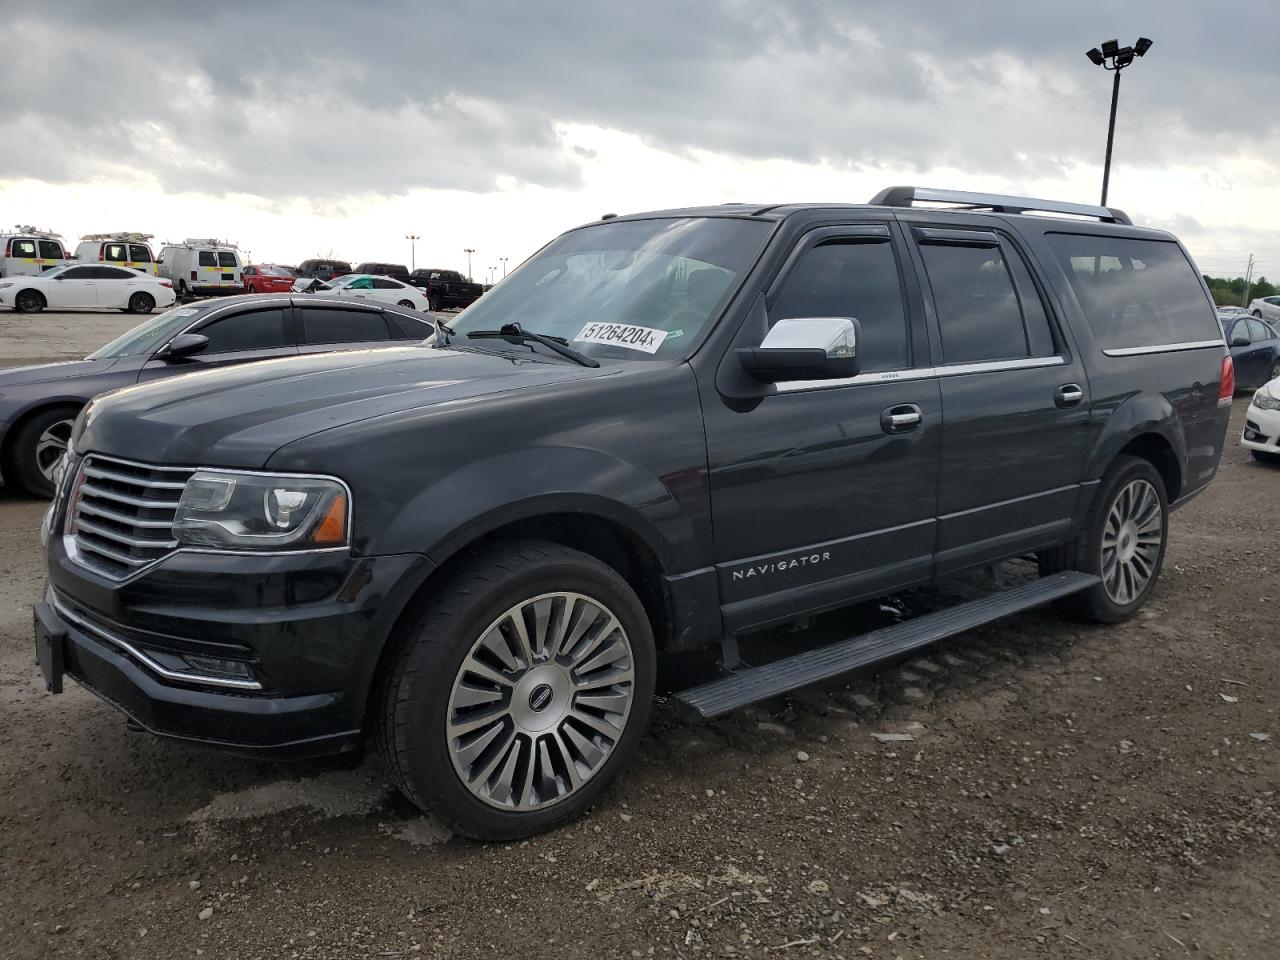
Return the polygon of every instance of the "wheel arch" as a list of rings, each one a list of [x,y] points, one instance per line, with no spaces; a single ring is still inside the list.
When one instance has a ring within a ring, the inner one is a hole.
[[[0,468],[7,472],[10,468],[17,437],[23,427],[35,417],[47,411],[61,407],[75,410],[76,414],[86,405],[88,399],[69,396],[44,398],[29,405],[21,410],[8,425],[0,439]]]
[[[1086,477],[1089,481],[1101,479],[1120,455],[1136,456],[1151,462],[1164,480],[1167,498],[1171,502],[1177,499],[1185,484],[1184,466],[1188,458],[1187,441],[1179,415],[1168,398],[1162,394],[1142,393],[1132,397],[1114,410],[1108,418],[1090,456]]]

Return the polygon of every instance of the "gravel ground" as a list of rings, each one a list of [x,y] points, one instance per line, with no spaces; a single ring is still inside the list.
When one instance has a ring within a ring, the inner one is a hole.
[[[938,645],[919,658],[700,725],[685,725],[662,701],[636,763],[589,816],[557,832],[520,844],[487,846],[455,839],[392,793],[375,759],[288,766],[242,760],[130,733],[115,711],[72,683],[60,698],[44,694],[32,661],[29,608],[43,581],[36,531],[43,504],[0,494],[0,723],[9,741],[0,758],[0,957],[435,957],[610,958],[651,957],[1272,958],[1280,940],[1280,758],[1277,523],[1280,471],[1255,464],[1232,441],[1211,490],[1174,516],[1164,577],[1143,615],[1120,627],[1083,626],[1047,612],[1028,614]],[[94,342],[78,343],[80,316],[44,328],[40,345],[0,316],[0,359],[80,354],[129,324],[121,317],[94,318]],[[813,630],[848,632],[867,620],[943,601],[944,591],[911,594],[883,607],[827,616]],[[1234,404],[1237,432],[1247,400]]]

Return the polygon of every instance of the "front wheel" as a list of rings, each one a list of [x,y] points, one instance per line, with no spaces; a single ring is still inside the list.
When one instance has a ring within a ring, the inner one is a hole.
[[[439,585],[402,629],[400,654],[385,683],[379,712],[378,745],[399,788],[409,799],[464,835],[483,840],[509,840],[536,834],[575,816],[591,804],[635,752],[648,717],[654,687],[655,653],[651,627],[640,600],[617,572],[585,553],[551,543],[524,540],[474,551],[447,583]]]
[[[37,313],[45,309],[47,302],[45,297],[37,290],[23,290],[18,293],[14,300],[15,311],[22,313]]]
[[[9,465],[17,485],[33,496],[47,498],[53,496],[56,470],[68,447],[78,409],[74,407],[56,407],[39,412],[22,424],[15,436]]]

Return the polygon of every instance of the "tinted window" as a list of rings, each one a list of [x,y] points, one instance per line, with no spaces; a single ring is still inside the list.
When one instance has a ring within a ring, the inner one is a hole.
[[[857,347],[863,372],[903,369],[910,366],[907,338],[907,326],[896,259],[891,242],[827,242],[808,250],[787,276],[782,288],[769,309],[770,325],[780,320],[809,317],[850,317],[860,320],[862,337]]]
[[[58,241],[42,240],[39,243],[40,256],[43,258],[64,259],[64,253]]]
[[[281,347],[286,344],[284,314],[281,309],[265,309],[247,312],[221,318],[199,328],[197,332],[209,338],[211,342],[201,355],[236,351],[268,349]]]
[[[1250,338],[1254,342],[1258,342],[1268,340],[1274,336],[1270,329],[1256,319],[1250,319],[1248,322]]]
[[[1015,290],[1001,248],[943,243],[921,243],[920,251],[925,264],[938,316],[944,364],[1025,358],[1031,354]]]
[[[214,253],[211,251],[199,251],[198,256],[198,262],[201,267],[213,267],[217,265]]]
[[[22,258],[32,258],[36,257],[36,242],[32,240],[13,240],[10,246],[11,252],[11,256]]]
[[[84,280],[85,279],[95,279],[98,268],[85,266],[83,267],[71,267],[63,271],[59,276],[68,279]]]
[[[388,312],[385,317],[391,329],[393,339],[422,340],[430,336],[435,332],[434,327],[430,322],[417,320],[400,314]]]
[[[1045,237],[1058,259],[1087,318],[1094,335],[1103,349],[1171,344],[1205,340],[1215,337],[1214,313],[1193,267],[1176,243],[1167,241],[1050,233]]]
[[[404,285],[393,280],[382,278],[374,278],[372,286],[376,289],[404,289]]]
[[[301,311],[304,341],[310,344],[321,344],[372,341],[381,341],[389,339],[385,322],[379,313],[371,311],[346,310],[337,308],[303,307]]]
[[[129,245],[130,260],[133,262],[151,262],[152,259],[150,249],[144,245],[136,245]]]
[[[238,259],[235,253],[231,252],[218,252],[217,257],[219,266],[226,268],[232,268],[238,266]]]
[[[1022,313],[1031,354],[1036,357],[1053,356],[1058,352],[1050,321],[1043,301],[1028,268],[1020,254],[1006,244],[1001,245],[1012,274]]]
[[[127,254],[127,248],[125,244],[115,243],[104,244],[104,259],[109,262],[124,262],[128,259]]]

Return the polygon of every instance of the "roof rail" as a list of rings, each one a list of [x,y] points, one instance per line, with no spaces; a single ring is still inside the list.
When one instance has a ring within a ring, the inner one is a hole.
[[[1030,212],[1055,213],[1094,218],[1107,223],[1131,224],[1130,218],[1122,210],[1104,206],[964,191],[904,186],[894,186],[882,190],[869,202],[873,205],[904,207],[911,207],[918,201],[956,204],[965,209],[988,210],[998,213],[1019,214]]]

